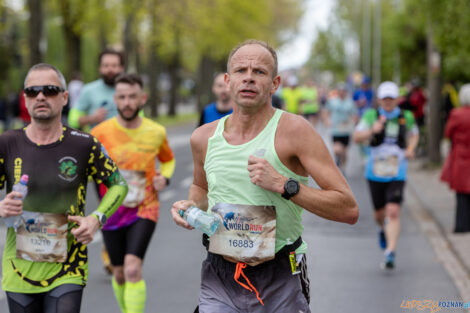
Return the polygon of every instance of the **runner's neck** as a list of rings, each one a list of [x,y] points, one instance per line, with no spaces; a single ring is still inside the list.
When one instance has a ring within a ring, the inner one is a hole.
[[[123,127],[126,128],[131,129],[135,129],[139,127],[142,123],[142,117],[138,116],[132,120],[130,121],[125,120],[118,115],[117,118],[118,123]]]
[[[53,143],[59,140],[62,135],[63,131],[63,126],[61,122],[52,124],[35,123],[33,120],[25,129],[25,133],[29,140],[36,144],[41,145],[45,145]]]
[[[257,112],[253,113],[246,113],[239,110],[236,111],[226,120],[224,132],[224,136],[228,143],[233,145],[237,145],[245,143],[256,137],[266,126],[275,113],[275,109],[271,107],[264,108]]]

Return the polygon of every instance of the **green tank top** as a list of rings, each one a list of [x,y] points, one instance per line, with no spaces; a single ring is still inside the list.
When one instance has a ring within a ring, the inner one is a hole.
[[[248,205],[271,205],[276,207],[276,237],[275,252],[279,251],[283,246],[293,243],[302,233],[303,229],[301,216],[304,209],[290,201],[285,199],[279,194],[264,189],[251,183],[247,168],[249,155],[253,155],[265,158],[281,175],[295,179],[306,186],[308,182],[308,177],[297,175],[286,167],[280,160],[275,150],[274,140],[277,126],[283,111],[276,109],[275,113],[267,125],[255,138],[248,142],[240,145],[230,145],[223,136],[224,126],[228,116],[223,117],[219,122],[214,135],[208,140],[208,144],[204,168],[208,184],[208,191],[209,211],[217,202]],[[295,252],[300,253],[305,253],[307,247],[305,242]]]

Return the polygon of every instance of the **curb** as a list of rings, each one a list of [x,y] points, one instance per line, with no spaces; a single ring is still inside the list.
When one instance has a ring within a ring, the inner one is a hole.
[[[412,216],[420,227],[421,231],[425,234],[431,245],[439,262],[443,265],[459,292],[461,298],[465,303],[470,301],[470,272],[466,267],[456,252],[451,242],[446,235],[441,226],[435,219],[431,211],[426,206],[424,202],[421,198],[419,192],[412,184],[408,184],[407,192],[415,201],[406,201],[407,206]]]

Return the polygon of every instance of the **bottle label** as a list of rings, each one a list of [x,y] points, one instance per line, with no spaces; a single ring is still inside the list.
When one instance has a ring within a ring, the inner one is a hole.
[[[67,257],[67,234],[68,222],[65,214],[40,213],[24,211],[23,216],[24,222],[18,227],[16,237],[16,257],[30,261],[39,262],[65,262]]]
[[[274,258],[275,254],[276,220],[276,212],[274,206],[264,206],[244,205],[221,203],[217,203],[211,210],[213,214],[221,216],[222,224],[218,230],[210,239],[209,252],[222,255],[232,261],[237,262],[243,262],[253,266],[257,265]]]

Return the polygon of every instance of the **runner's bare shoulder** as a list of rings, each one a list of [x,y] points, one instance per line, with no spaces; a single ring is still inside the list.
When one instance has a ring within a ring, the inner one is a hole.
[[[214,133],[216,129],[219,122],[219,120],[217,120],[210,123],[205,124],[195,129],[192,134],[190,139],[190,143],[193,150],[201,150],[205,151],[205,150],[207,146],[208,140]]]
[[[310,123],[302,116],[286,112],[283,113],[279,121],[278,127],[276,133],[276,137],[286,142],[291,146],[296,143],[297,143],[301,146],[305,145],[305,140],[314,140],[314,138],[319,137],[317,133]]]

